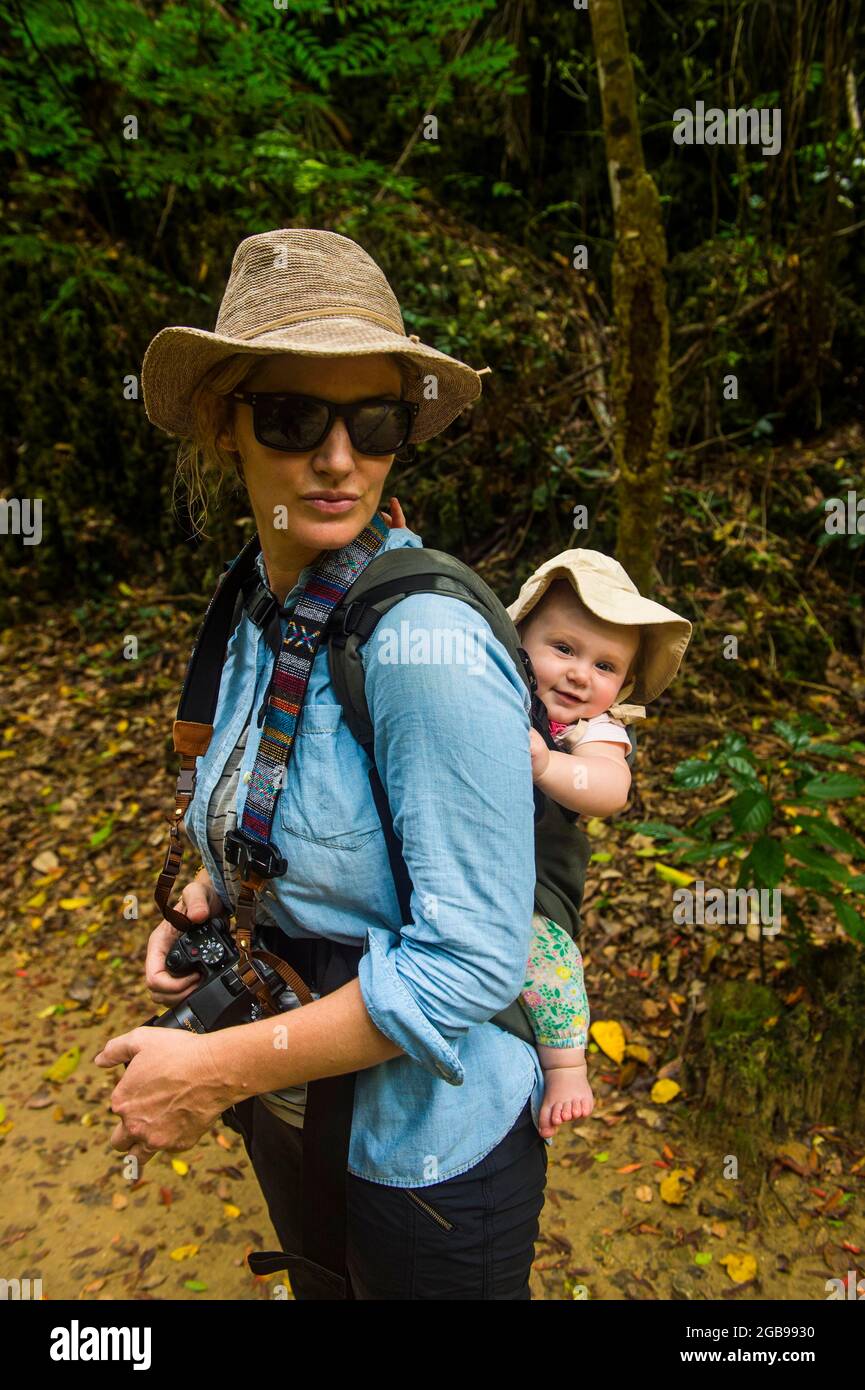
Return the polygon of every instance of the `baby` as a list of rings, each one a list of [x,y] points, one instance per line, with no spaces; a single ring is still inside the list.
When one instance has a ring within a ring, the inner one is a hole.
[[[618,561],[599,552],[572,548],[544,563],[523,585],[517,600],[508,608],[537,679],[536,694],[546,708],[551,734],[562,751],[552,751],[534,728],[530,732],[533,783],[556,802],[584,816],[605,816],[625,807],[632,778],[626,760],[631,745],[623,720],[645,717],[645,707],[619,703],[634,691],[641,700],[653,699],[673,679],[690,636],[691,624],[670,610],[642,597]],[[546,1084],[538,1131],[544,1139],[554,1135],[559,1124],[590,1114],[594,1104],[584,1059],[589,1017],[580,951],[564,929],[536,910],[533,916],[527,977],[519,999],[530,1020]],[[579,883],[573,897],[582,896]]]
[[[585,817],[605,817],[625,807],[632,779],[626,759],[631,747],[624,721],[645,717],[644,704],[621,704],[631,695],[644,702],[656,698],[674,678],[691,634],[691,622],[641,595],[619,562],[597,551],[570,548],[544,563],[523,584],[517,599],[507,609],[536,676],[536,695],[544,705],[557,751],[551,750],[534,727],[529,731],[533,782],[555,802]],[[590,1018],[580,951],[566,930],[536,910],[533,915],[526,979],[519,998],[531,1025],[546,1084],[538,1131],[544,1139],[554,1137],[559,1124],[590,1115],[594,1102],[584,1057]],[[405,517],[395,497],[384,514],[390,526],[406,526]],[[570,897],[579,909],[583,883],[576,877]]]

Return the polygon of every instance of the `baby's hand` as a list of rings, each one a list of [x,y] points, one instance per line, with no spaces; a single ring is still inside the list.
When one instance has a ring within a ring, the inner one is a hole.
[[[530,728],[530,745],[533,782],[537,782],[546,771],[549,765],[550,757],[550,749],[536,729]]]
[[[562,1123],[590,1116],[595,1102],[585,1066],[574,1067],[555,1067],[544,1070],[545,1090],[539,1118],[539,1134],[544,1138],[553,1137]]]
[[[407,525],[405,517],[400,505],[396,497],[391,497],[389,509],[381,508],[380,513],[384,518],[391,529],[403,528]]]

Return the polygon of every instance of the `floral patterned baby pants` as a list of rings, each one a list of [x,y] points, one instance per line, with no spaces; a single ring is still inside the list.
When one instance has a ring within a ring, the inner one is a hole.
[[[538,1043],[555,1048],[586,1046],[589,1023],[589,1007],[584,985],[581,953],[566,931],[537,911],[532,916],[532,933],[526,980],[519,999],[528,1016]]]

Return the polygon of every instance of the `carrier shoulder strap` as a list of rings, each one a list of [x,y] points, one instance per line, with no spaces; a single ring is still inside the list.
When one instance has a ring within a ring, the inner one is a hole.
[[[261,546],[256,532],[231,563],[225,567],[206,611],[189,660],[175,720],[175,749],[179,752],[205,753],[209,745],[218,699],[222,670],[228,641],[237,624],[243,600],[243,587],[255,570],[255,560]],[[187,750],[178,743],[178,724],[184,741],[197,734],[196,746]]]
[[[366,569],[349,591],[341,608],[335,609],[329,625],[329,654],[331,678],[351,731],[359,742],[366,744],[373,739],[373,728],[366,699],[360,648],[371,636],[382,617],[397,603],[411,593],[439,593],[466,602],[489,623],[495,636],[507,650],[525,685],[529,689],[529,678],[519,652],[519,638],[513,623],[496,594],[477,574],[455,556],[434,549],[407,547],[381,553]]]

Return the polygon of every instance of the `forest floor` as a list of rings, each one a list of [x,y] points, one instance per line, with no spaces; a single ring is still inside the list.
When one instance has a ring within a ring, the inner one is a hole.
[[[4,1196],[0,1278],[42,1278],[45,1299],[258,1299],[275,1297],[282,1275],[255,1279],[244,1263],[249,1250],[275,1248],[267,1212],[238,1135],[218,1127],[183,1155],[158,1154],[131,1183],[109,1141],[116,1120],[108,1107],[119,1073],[98,1069],[92,1059],[108,1039],[136,1026],[154,1012],[143,983],[144,943],[159,917],[151,896],[165,846],[175,764],[169,734],[185,657],[201,612],[162,595],[157,581],[148,590],[120,585],[96,607],[55,607],[39,625],[1,632],[0,800],[8,847],[0,869],[0,920],[7,944],[0,962],[0,1182]],[[686,1000],[699,996],[706,957],[694,928],[670,928],[670,887],[653,870],[653,850],[633,828],[639,819],[676,820],[683,797],[669,783],[675,763],[729,727],[768,737],[771,705],[728,698],[697,643],[689,667],[663,712],[641,728],[634,804],[623,817],[592,828],[599,845],[587,888],[582,946],[593,1019],[619,1022],[634,1053],[621,1067],[591,1043],[589,1073],[597,1101],[592,1116],[562,1128],[549,1152],[546,1200],[531,1282],[535,1299],[650,1300],[682,1299],[811,1300],[828,1298],[827,1281],[863,1275],[865,1138],[804,1121],[768,1147],[760,1165],[727,1177],[729,1141],[697,1143],[689,1122],[700,1102],[684,1088],[666,1102],[652,1097],[658,1076],[681,1078],[682,1050],[696,1045]],[[797,683],[795,700],[847,734],[864,721],[865,693],[859,664],[836,649],[823,672]],[[750,929],[729,933],[708,963],[712,973],[758,979],[757,946]],[[722,585],[702,575],[703,597],[721,631],[726,630]],[[806,599],[816,615],[838,599],[817,573]],[[120,648],[130,633],[138,637],[138,660],[123,660]],[[827,941],[840,929],[815,920],[813,937]],[[131,894],[138,900],[139,917],[128,916]],[[830,438],[827,454],[845,445]]]

